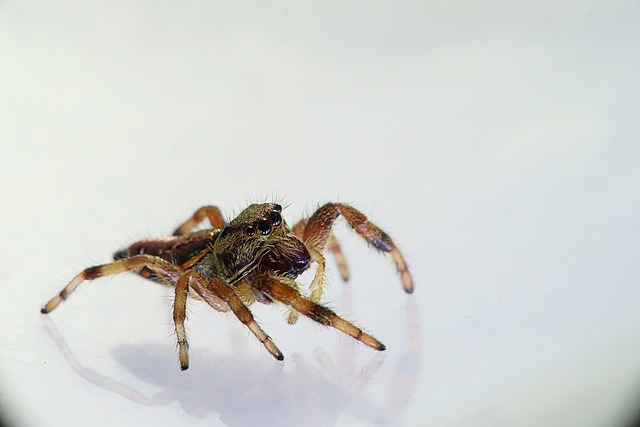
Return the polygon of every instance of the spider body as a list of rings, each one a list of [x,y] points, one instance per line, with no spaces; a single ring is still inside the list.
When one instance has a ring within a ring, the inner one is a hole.
[[[412,279],[402,255],[389,236],[372,223],[361,213],[349,205],[337,203],[329,203],[319,208],[311,217],[301,220],[291,229],[282,217],[282,207],[277,203],[251,204],[227,224],[216,206],[206,206],[199,209],[170,236],[139,241],[114,254],[114,262],[85,269],[43,307],[41,313],[48,313],[54,309],[74,291],[81,282],[127,271],[136,273],[147,279],[176,288],[173,314],[182,370],[188,369],[188,344],[184,327],[187,296],[202,299],[217,311],[232,311],[241,322],[246,325],[272,355],[280,361],[285,357],[253,318],[248,306],[255,301],[266,303],[277,301],[290,307],[289,322],[294,323],[300,313],[322,324],[333,327],[377,350],[385,350],[385,345],[319,303],[322,295],[325,266],[323,253],[327,250],[335,256],[343,279],[347,280],[349,275],[347,265],[339,245],[331,231],[335,219],[341,214],[353,229],[377,250],[389,253],[400,274],[405,291],[409,293],[413,291]],[[295,280],[313,261],[317,265],[309,297],[304,296]],[[211,223],[211,229],[190,231],[206,218]]]

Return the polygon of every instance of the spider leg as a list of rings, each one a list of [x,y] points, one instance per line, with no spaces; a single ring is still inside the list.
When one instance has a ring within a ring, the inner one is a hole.
[[[219,208],[215,206],[204,206],[196,210],[194,214],[177,228],[173,233],[174,236],[182,235],[190,231],[206,218],[207,218],[214,229],[222,229],[226,224],[226,223]]]
[[[278,279],[267,276],[264,276],[257,279],[254,285],[258,290],[267,294],[276,300],[292,307],[300,313],[321,324],[333,327],[374,349],[381,351],[386,348],[383,344],[373,337],[365,333],[360,329],[351,323],[339,316],[332,310],[316,303],[310,299],[302,296],[298,290],[282,282]]]
[[[310,285],[311,295],[311,300],[315,302],[320,302],[322,295],[323,291],[324,279],[326,268],[326,263],[325,258],[319,250],[309,248],[308,250],[311,256],[311,260],[316,262],[317,265],[314,277]]]
[[[330,232],[326,245],[326,249],[332,253],[338,265],[340,274],[343,281],[349,280],[349,268],[345,257],[337,238]],[[306,218],[297,222],[292,229],[293,234],[297,236],[299,239],[304,240],[304,236],[305,228],[310,218]]]
[[[326,247],[328,251],[332,253],[338,266],[341,277],[343,281],[348,281],[350,276],[347,262],[337,238],[332,234],[330,234],[327,243]]]
[[[178,346],[179,348],[179,358],[181,370],[186,370],[189,366],[188,343],[184,323],[186,316],[186,307],[187,297],[189,290],[189,283],[192,276],[189,272],[180,276],[175,287],[175,294],[173,310],[173,317]]]
[[[206,280],[197,280],[197,277],[196,280],[191,280],[189,283],[189,288],[196,292],[197,295],[208,304],[217,311],[225,313],[229,311],[230,309],[229,305],[223,300],[208,289]],[[201,277],[200,275],[197,276]]]
[[[250,330],[271,354],[278,360],[283,360],[284,356],[268,335],[264,331],[255,320],[251,312],[234,291],[234,289],[222,279],[215,275],[207,284],[207,289],[228,304],[228,305],[239,320],[250,329]],[[206,280],[194,273],[195,280]]]
[[[158,257],[147,255],[137,255],[132,257],[105,264],[87,268],[77,275],[55,296],[41,309],[41,313],[45,314],[52,311],[74,291],[80,283],[87,280],[91,280],[124,272],[137,271],[143,268],[153,270],[157,275],[162,277],[172,283],[176,283],[182,272],[178,267]]]
[[[185,370],[189,368],[188,342],[184,323],[186,319],[186,303],[190,288],[196,292],[201,298],[216,310],[225,312],[229,310],[229,306],[217,296],[212,294],[208,289],[206,280],[196,272],[191,270],[181,275],[175,285],[175,294],[173,310],[173,317],[179,352],[179,358],[181,370]]]
[[[393,241],[391,237],[374,224],[362,213],[349,205],[341,203],[327,203],[321,207],[309,218],[304,227],[303,241],[309,250],[315,250],[322,253],[330,245],[331,229],[336,218],[341,214],[350,226],[363,238],[370,244],[379,251],[389,253],[400,275],[404,290],[408,293],[413,293],[413,280],[402,254]]]
[[[181,370],[185,370],[189,368],[188,342],[184,325],[186,317],[186,301],[191,287],[199,296],[210,304],[214,309],[219,310],[219,303],[211,304],[210,300],[224,302],[226,310],[230,308],[241,322],[246,325],[271,354],[278,360],[284,360],[283,355],[270,338],[259,326],[248,308],[235,293],[231,287],[217,276],[207,283],[207,280],[195,271],[189,271],[181,276],[176,283],[173,316],[179,351]]]
[[[295,324],[298,320],[299,316],[299,312],[294,309],[294,308],[290,306],[289,309],[289,314],[286,322],[292,325]],[[284,278],[279,278],[282,282],[294,288],[295,290],[299,291],[300,289],[299,285],[298,284],[295,280],[288,278],[286,278],[282,277]]]
[[[305,218],[300,220],[291,228],[292,233],[297,237],[302,240],[304,236],[304,230],[309,219]]]

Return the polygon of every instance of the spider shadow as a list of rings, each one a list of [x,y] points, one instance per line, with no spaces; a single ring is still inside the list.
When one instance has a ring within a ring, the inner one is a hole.
[[[378,353],[362,364],[355,360],[354,343],[342,341],[335,361],[322,348],[316,348],[314,359],[309,361],[297,354],[292,354],[285,363],[274,361],[260,353],[255,356],[239,348],[230,355],[221,355],[199,350],[189,370],[181,372],[176,368],[174,353],[166,351],[166,346],[154,343],[117,345],[111,352],[114,359],[136,378],[160,390],[154,394],[140,392],[131,385],[115,380],[81,364],[75,357],[49,317],[45,317],[45,325],[71,367],[82,377],[92,383],[144,406],[166,405],[176,401],[191,416],[201,418],[219,415],[220,419],[228,426],[279,425],[285,426],[292,425],[321,426],[333,425],[342,413],[378,424],[394,424],[410,400],[415,384],[419,355],[418,323],[414,305],[410,303],[408,308],[410,346],[400,358],[388,387],[390,392],[386,402],[379,404],[372,404],[364,389],[385,362],[385,355]],[[243,346],[237,342],[232,346]]]

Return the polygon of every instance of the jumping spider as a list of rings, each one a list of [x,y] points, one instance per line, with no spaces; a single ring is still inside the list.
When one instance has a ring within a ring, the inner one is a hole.
[[[184,326],[187,296],[200,298],[222,313],[231,310],[277,360],[283,360],[284,356],[255,320],[248,306],[255,301],[266,303],[277,301],[290,307],[288,322],[294,323],[300,313],[324,325],[331,326],[377,350],[385,350],[385,345],[319,303],[322,295],[325,260],[323,253],[327,250],[335,256],[343,279],[348,280],[348,269],[339,244],[331,232],[334,222],[340,214],[358,234],[379,251],[389,253],[400,275],[404,289],[408,294],[413,291],[412,278],[402,255],[389,236],[368,220],[366,216],[351,206],[340,203],[326,203],[308,218],[301,220],[291,230],[281,216],[282,207],[277,203],[251,204],[227,224],[216,206],[203,206],[173,232],[172,236],[139,241],[124,249],[115,253],[113,262],[85,269],[79,274],[41,309],[41,313],[49,313],[71,294],[81,282],[128,271],[136,273],[147,279],[175,288],[173,316],[179,349],[179,357],[182,371],[188,368],[188,344]],[[302,296],[295,279],[309,267],[311,260],[318,265],[310,287],[311,297]],[[207,217],[212,228],[199,231],[191,231]]]

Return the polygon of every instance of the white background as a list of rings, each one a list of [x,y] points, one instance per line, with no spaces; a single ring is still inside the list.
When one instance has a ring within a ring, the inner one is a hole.
[[[247,1],[4,1],[0,8],[0,410],[5,421],[20,426],[112,425],[195,426],[309,425],[566,426],[616,426],[636,411],[640,400],[640,3],[636,1],[461,2]],[[165,235],[202,204],[217,204],[229,218],[251,201],[284,200],[289,223],[330,199],[353,203],[391,234],[406,255],[417,285],[414,295],[405,295],[389,261],[370,250],[342,225],[337,229],[352,268],[352,281],[343,286],[332,261],[326,302],[388,345],[381,354],[305,319],[289,327],[282,308],[255,305],[254,314],[286,355],[284,363],[275,362],[233,316],[216,313],[200,302],[189,303],[190,370],[180,372],[171,319],[171,290],[125,275],[82,285],[70,299],[48,317],[38,309],[84,267],[109,261],[111,253],[137,239]]]

